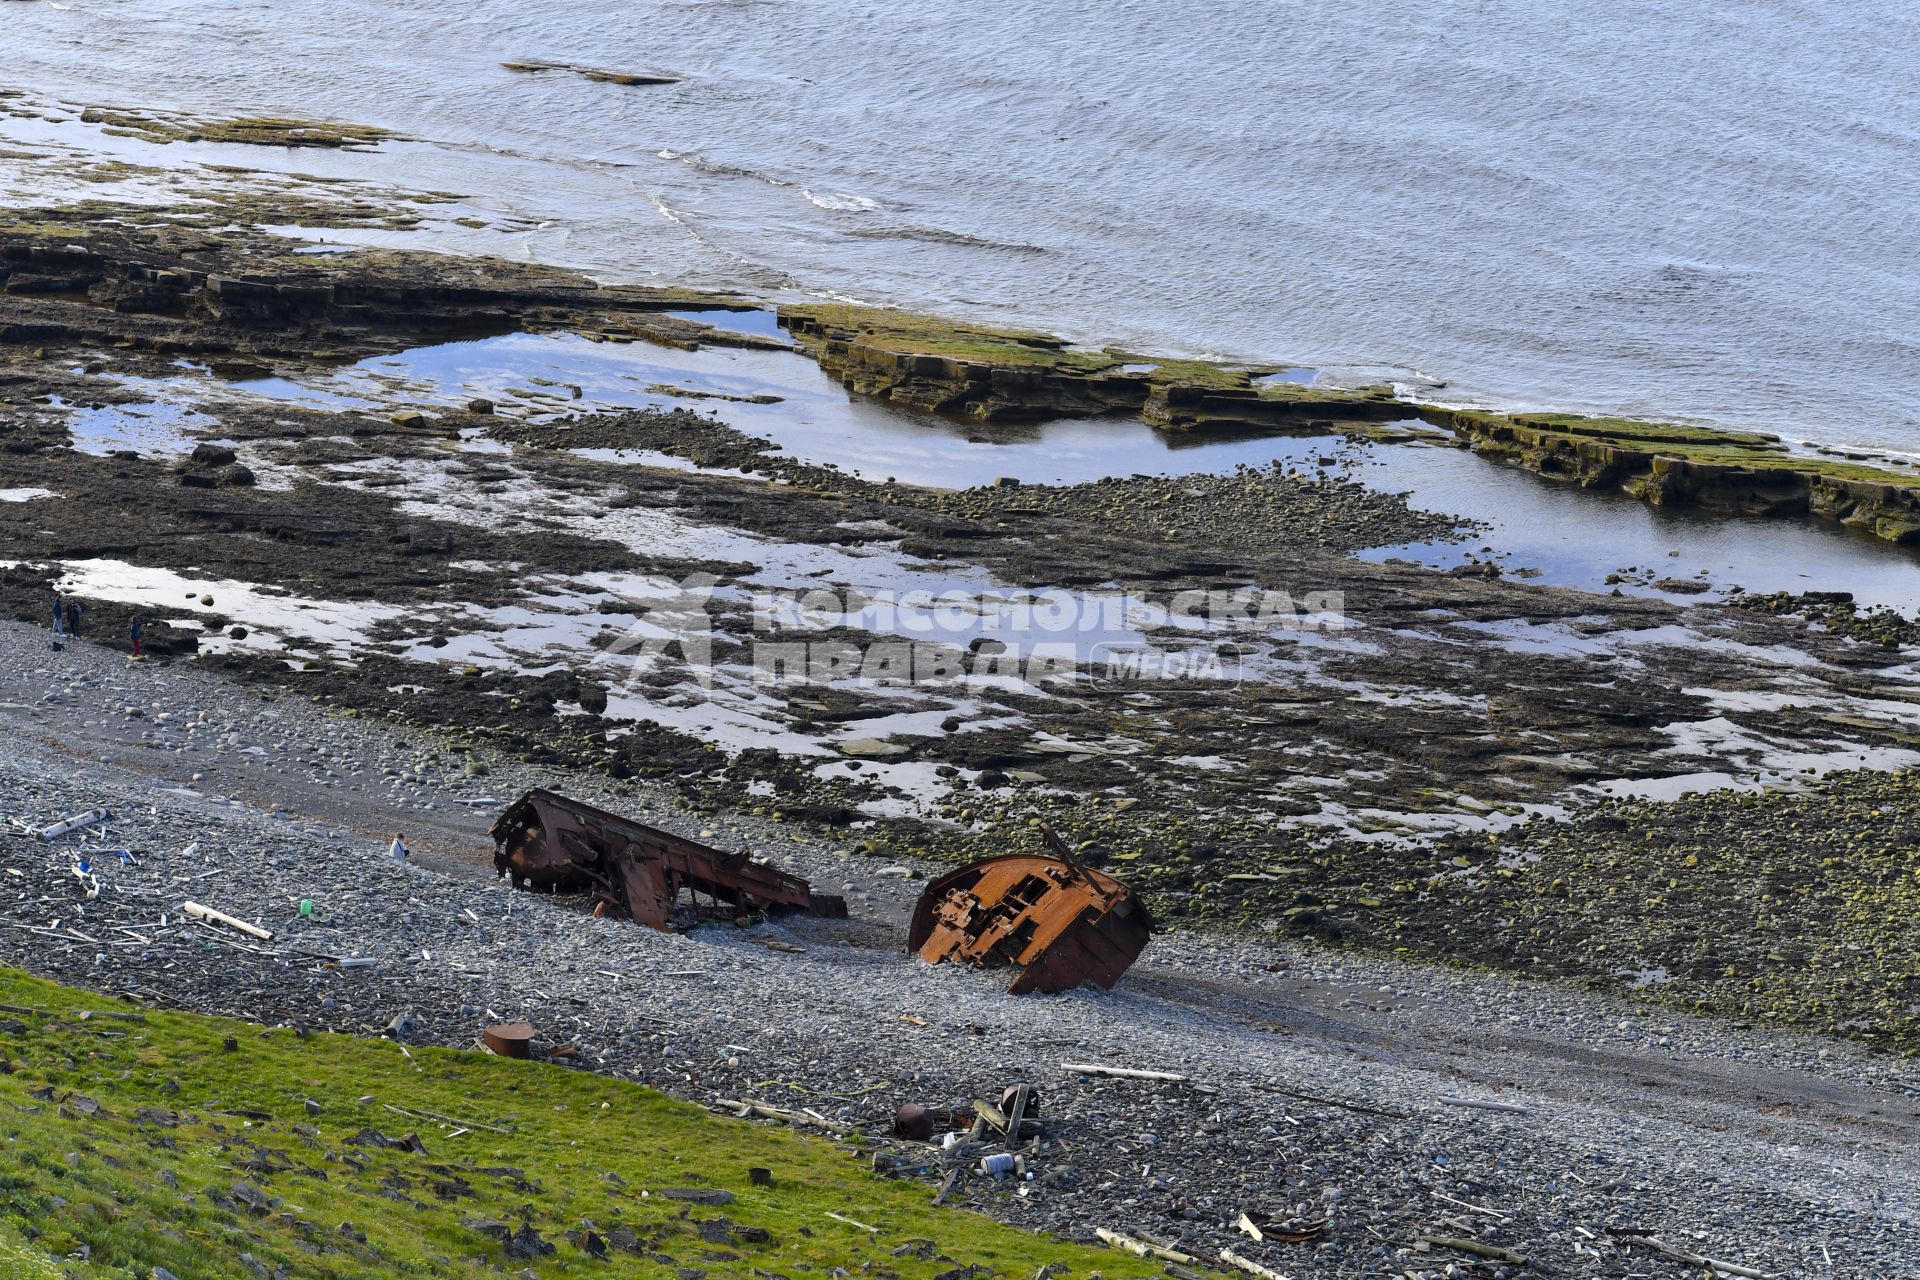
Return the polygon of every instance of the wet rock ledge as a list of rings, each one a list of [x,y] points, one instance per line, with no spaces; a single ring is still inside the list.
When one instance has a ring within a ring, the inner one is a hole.
[[[1809,516],[1836,520],[1880,539],[1905,544],[1920,542],[1920,477],[1865,463],[1793,454],[1777,436],[1616,418],[1456,409],[1399,399],[1392,387],[1332,388],[1287,379],[1281,366],[1228,365],[1188,360],[1159,361],[1120,350],[1078,350],[1049,334],[968,326],[891,311],[842,306],[781,307],[780,322],[807,353],[852,391],[912,409],[996,422],[1126,413],[1172,431],[1340,431],[1371,436],[1403,433],[1379,424],[1418,418],[1453,435],[1454,442],[1496,460],[1588,487],[1622,490],[1655,505],[1751,516]]]

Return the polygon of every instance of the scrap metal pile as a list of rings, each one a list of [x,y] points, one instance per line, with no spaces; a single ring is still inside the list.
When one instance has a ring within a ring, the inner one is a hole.
[[[656,929],[671,931],[710,915],[730,919],[796,912],[838,918],[848,915],[844,898],[813,893],[807,881],[751,859],[749,852],[727,853],[542,789],[535,789],[507,809],[494,824],[495,867],[516,885],[559,893],[592,892],[597,899],[596,914],[622,916]]]
[[[909,948],[931,964],[949,960],[989,967],[1012,965],[1022,968],[1009,990],[1015,994],[1066,991],[1090,981],[1110,990],[1143,950],[1154,928],[1148,911],[1125,884],[1080,862],[1050,828],[1041,832],[1056,856],[1005,855],[980,861],[933,881],[919,900],[910,925]]]

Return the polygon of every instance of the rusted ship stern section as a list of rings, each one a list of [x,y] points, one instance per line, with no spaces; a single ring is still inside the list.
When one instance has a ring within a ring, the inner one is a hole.
[[[1021,970],[1009,989],[1016,994],[1067,991],[1089,981],[1109,990],[1140,955],[1154,927],[1147,909],[1121,881],[1080,863],[1050,830],[1044,833],[1055,856],[1012,854],[983,860],[933,881],[918,901],[911,924],[909,948],[931,964],[949,961],[986,966],[1018,965]]]
[[[620,915],[658,930],[672,931],[704,914],[734,918],[795,912],[838,918],[848,915],[844,898],[812,893],[808,881],[752,860],[747,850],[731,854],[542,789],[535,789],[510,806],[494,824],[495,867],[517,886],[562,893],[593,892],[598,900],[597,914]]]

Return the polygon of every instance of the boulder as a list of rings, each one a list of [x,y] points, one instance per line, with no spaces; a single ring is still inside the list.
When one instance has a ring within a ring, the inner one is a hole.
[[[863,758],[889,758],[908,754],[909,749],[899,744],[868,737],[848,740],[838,744],[840,751],[847,756]]]

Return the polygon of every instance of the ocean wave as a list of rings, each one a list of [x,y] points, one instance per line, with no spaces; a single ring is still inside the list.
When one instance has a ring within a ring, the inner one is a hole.
[[[734,164],[712,160],[696,152],[676,151],[668,147],[654,153],[660,158],[685,165],[699,172],[714,176],[745,178],[781,188],[792,187],[793,183],[758,170]]]
[[[877,239],[902,239],[1023,254],[1044,254],[1050,251],[1041,246],[1026,243],[998,241],[993,239],[939,228],[908,225],[896,227],[862,227],[853,229],[849,234],[860,238]]]
[[[684,165],[707,176],[743,178],[778,188],[798,188],[802,196],[816,207],[833,212],[874,212],[886,207],[882,201],[858,194],[838,191],[816,192],[793,182],[750,167],[712,159],[698,152],[663,148],[655,153],[659,158]]]
[[[1878,445],[1856,444],[1842,441],[1802,439],[1797,442],[1799,447],[1810,450],[1876,459],[1895,459],[1912,463],[1920,463],[1920,451],[1901,449]]]
[[[802,194],[809,202],[822,209],[840,212],[871,212],[880,210],[884,205],[872,198],[855,194],[834,192],[818,194],[802,187]]]
[[[744,273],[751,287],[766,289],[791,289],[797,284],[792,274],[774,265],[743,255],[703,233],[687,215],[671,206],[653,192],[641,189],[641,195],[658,213],[704,249],[730,262],[735,269]]]

